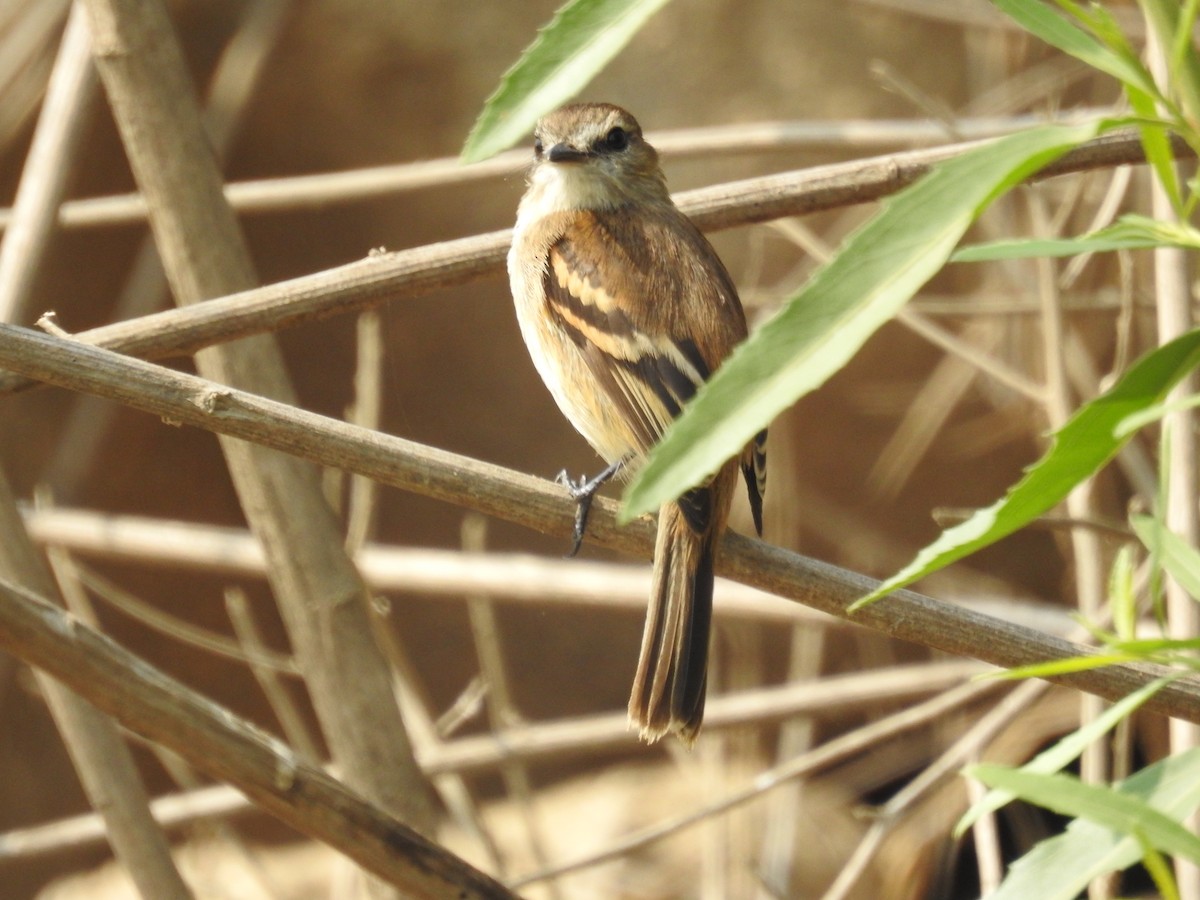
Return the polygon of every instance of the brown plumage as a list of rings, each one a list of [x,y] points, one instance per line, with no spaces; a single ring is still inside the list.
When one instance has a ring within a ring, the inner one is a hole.
[[[688,400],[746,334],[745,316],[732,281],[707,239],[672,203],[653,148],[643,140],[639,125],[626,111],[608,104],[580,104],[560,109],[541,120],[535,132],[536,161],[520,208],[508,265],[518,321],[536,367],[566,417],[608,463],[623,461],[625,473],[634,469]],[[724,530],[739,466],[745,477],[757,529],[761,532],[761,503],[765,480],[765,431],[713,477],[660,510],[652,592],[629,709],[631,723],[651,742],[673,730],[690,746],[703,717],[716,544]]]

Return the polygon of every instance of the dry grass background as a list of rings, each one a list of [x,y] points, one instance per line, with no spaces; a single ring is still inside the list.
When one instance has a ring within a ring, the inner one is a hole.
[[[565,543],[411,494],[370,489],[328,472],[324,485],[350,526],[383,615],[419,762],[436,762],[445,843],[530,897],[963,897],[1055,825],[1019,807],[999,819],[1000,836],[960,844],[947,836],[968,795],[952,772],[966,759],[1022,760],[1079,721],[1078,697],[1060,689],[969,684],[978,667],[750,596],[730,583],[718,591],[746,606],[717,624],[713,676],[714,722],[694,754],[636,746],[610,714],[623,707],[639,636],[644,568],[592,549],[580,563],[559,562]],[[929,511],[989,504],[1037,453],[1059,407],[1042,386],[1058,366],[1068,397],[1092,396],[1104,374],[1153,340],[1144,274],[1126,259],[1093,260],[1080,271],[1019,266],[950,269],[870,342],[847,369],[772,425],[767,540],[872,576],[890,574],[938,531]],[[1014,32],[984,3],[939,4],[904,0],[774,3],[683,0],[668,6],[582,96],[625,104],[654,132],[725,125],[729,147],[665,155],[674,190],[959,138],[978,117],[1007,117],[1113,102],[1116,91]],[[37,540],[57,548],[57,573],[85,597],[102,629],[156,665],[320,759],[326,754],[287,652],[286,633],[243,535],[244,517],[211,434],[52,389],[5,396],[0,407],[0,459],[19,496],[45,503],[27,516]],[[216,117],[228,132],[224,171],[227,182],[332,172],[454,155],[494,82],[551,14],[555,3],[271,2],[171,3],[193,79],[206,86],[221,72]],[[596,460],[555,410],[522,348],[503,279],[496,277],[382,304],[377,316],[343,316],[278,334],[302,408],[364,421],[384,431],[537,475],[593,469]],[[513,167],[479,180],[455,172],[414,190],[385,189],[240,216],[260,282],[266,284],[342,265],[381,247],[394,250],[508,227],[524,184]],[[21,668],[6,668],[0,698],[0,896],[30,897],[49,880],[105,861],[107,846],[54,823],[87,807],[38,685]],[[221,791],[200,794],[197,774],[135,741],[134,754],[152,795],[180,794],[170,833],[197,894],[228,897],[346,895],[346,866]],[[27,325],[49,308],[70,333],[171,305],[151,274],[129,286],[148,239],[142,221],[65,225],[54,234],[18,321]],[[1059,632],[1076,597],[1081,565],[1100,572],[1120,538],[1101,534],[1084,561],[1062,526],[1022,532],[922,588]],[[14,197],[68,4],[9,0],[0,11],[0,176],[0,198]],[[854,208],[722,232],[714,237],[754,318],[767,314],[870,209]],[[979,226],[979,235],[1079,229],[1144,193],[1141,173],[1098,171],[1022,191]],[[67,196],[94,197],[131,192],[134,183],[101,91],[92,98]],[[789,782],[662,841],[624,844],[630,836],[713,805],[798,759]],[[1097,484],[1090,516],[1119,523],[1138,482],[1137,459]],[[775,120],[853,124],[814,139],[753,142],[754,123]],[[764,711],[738,692],[788,684],[801,686],[789,715]],[[1147,716],[1124,756],[1162,753],[1163,723]],[[525,886],[532,873],[612,850],[605,863]],[[1046,298],[1063,309],[1064,339],[1046,351]],[[262,644],[285,675],[272,677],[238,657]],[[470,740],[507,728],[518,748],[511,757]],[[97,881],[76,882],[46,896],[101,896]],[[134,516],[119,533],[101,516]],[[892,739],[863,728],[896,725]]]

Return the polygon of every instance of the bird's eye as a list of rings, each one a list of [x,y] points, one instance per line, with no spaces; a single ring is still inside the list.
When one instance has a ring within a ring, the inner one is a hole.
[[[535,156],[540,158],[543,154],[543,141],[539,138],[535,138],[533,148]]]
[[[616,126],[611,129],[604,138],[603,144],[605,149],[618,152],[626,149],[629,143],[629,133],[619,126]]]

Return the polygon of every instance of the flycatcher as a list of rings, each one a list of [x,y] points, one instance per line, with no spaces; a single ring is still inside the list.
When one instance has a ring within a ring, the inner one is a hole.
[[[575,550],[582,537],[590,497],[608,476],[632,472],[689,399],[747,333],[746,319],[732,280],[709,242],[671,200],[655,150],[644,140],[640,126],[628,112],[609,104],[576,104],[544,116],[535,129],[534,160],[527,191],[520,203],[507,269],[521,332],[536,368],[565,416],[609,465],[592,481],[566,482],[579,503]],[[708,480],[660,509],[649,610],[629,706],[630,720],[647,742],[674,731],[690,747],[699,732],[704,708],[716,545],[725,528],[739,466],[745,478],[756,529],[761,535],[766,431]]]

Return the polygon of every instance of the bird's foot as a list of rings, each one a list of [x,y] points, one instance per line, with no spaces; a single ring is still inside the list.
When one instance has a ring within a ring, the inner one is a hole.
[[[587,520],[594,497],[598,490],[617,473],[625,460],[618,460],[593,477],[582,476],[577,480],[573,480],[565,469],[559,472],[554,481],[566,487],[572,498],[576,503],[576,511],[572,539],[572,546],[565,558],[572,558],[579,552],[586,530]]]

